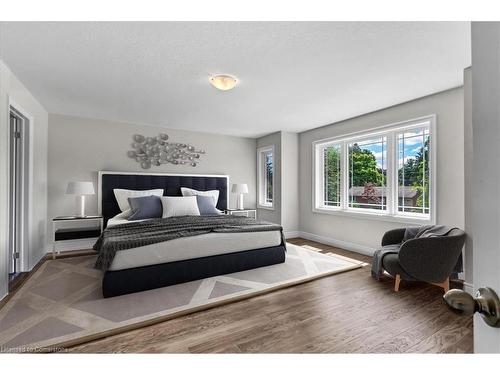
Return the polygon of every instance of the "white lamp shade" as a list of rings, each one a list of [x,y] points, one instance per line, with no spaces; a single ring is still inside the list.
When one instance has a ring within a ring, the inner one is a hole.
[[[83,195],[91,195],[95,194],[94,187],[92,182],[86,182],[76,181],[74,182],[69,182],[67,186],[66,193],[66,194]]]
[[[248,193],[248,185],[246,184],[233,184],[232,187],[232,193],[244,194]]]

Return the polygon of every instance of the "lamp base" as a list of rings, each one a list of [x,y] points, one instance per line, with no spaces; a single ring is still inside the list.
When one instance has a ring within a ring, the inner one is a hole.
[[[88,215],[85,214],[85,196],[83,195],[81,195],[76,197],[76,212],[75,217],[80,218],[84,218]]]
[[[243,210],[244,208],[244,194],[239,194],[237,204],[237,209],[239,210]]]

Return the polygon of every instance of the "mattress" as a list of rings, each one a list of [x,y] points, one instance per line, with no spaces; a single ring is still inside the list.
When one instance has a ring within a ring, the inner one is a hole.
[[[209,233],[197,236],[187,237],[183,237],[172,240],[125,250],[117,251],[109,270],[113,271],[171,262],[231,253],[269,247],[278,246],[282,243],[280,231],[266,231],[264,232],[222,233]],[[108,227],[114,225],[130,223],[131,222],[119,217],[114,217],[108,221]]]
[[[281,235],[279,231],[268,231],[266,232],[224,233],[211,233],[190,237],[184,237],[168,241],[120,251],[116,252],[114,259],[109,270],[113,271],[150,265],[204,257],[244,251],[253,249],[277,246],[281,244]]]

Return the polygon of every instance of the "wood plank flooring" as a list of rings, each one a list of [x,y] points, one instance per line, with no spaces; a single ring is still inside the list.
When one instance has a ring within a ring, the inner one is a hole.
[[[399,293],[393,292],[393,280],[388,278],[376,283],[370,276],[370,266],[360,269],[324,278],[246,300],[200,312],[71,348],[71,352],[99,353],[118,352],[145,353],[376,353],[472,353],[472,318],[458,316],[449,311],[442,301],[442,290],[437,287],[419,283],[402,282]],[[370,262],[371,258],[347,251],[303,239],[292,239],[290,243],[313,246],[324,252],[331,252],[364,261]]]

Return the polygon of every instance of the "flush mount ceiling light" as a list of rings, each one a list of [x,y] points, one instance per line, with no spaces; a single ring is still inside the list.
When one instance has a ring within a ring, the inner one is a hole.
[[[237,84],[237,80],[236,78],[229,75],[221,74],[219,75],[215,75],[210,77],[210,83],[216,88],[220,90],[225,91],[233,89],[236,85]]]

